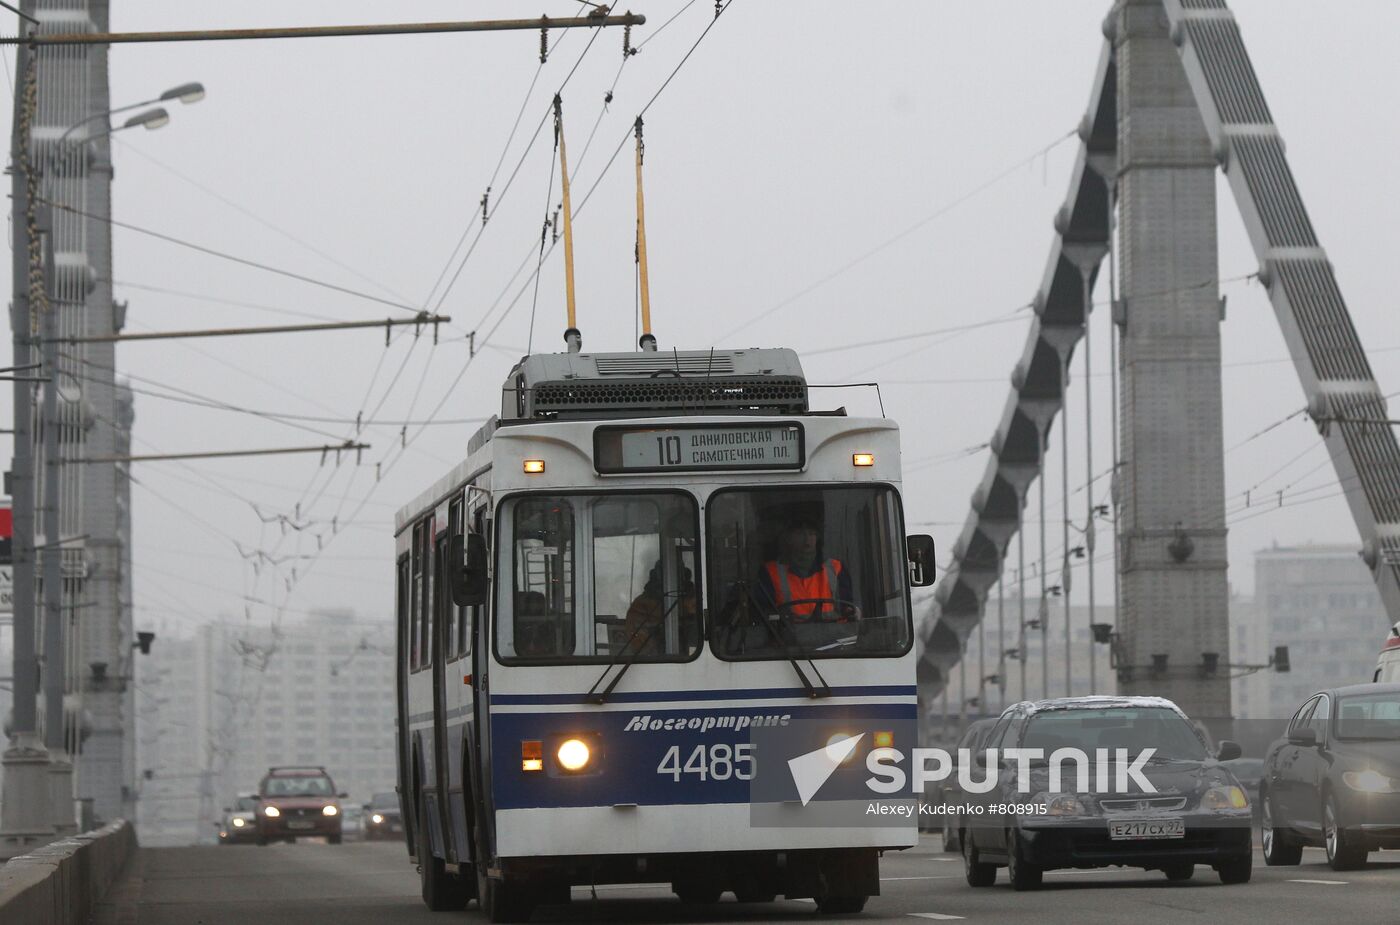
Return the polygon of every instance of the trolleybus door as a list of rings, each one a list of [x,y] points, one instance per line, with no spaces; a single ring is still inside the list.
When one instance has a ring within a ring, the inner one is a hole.
[[[431,642],[432,710],[433,714],[432,741],[435,771],[433,785],[437,798],[436,810],[442,837],[444,857],[452,861],[452,831],[449,814],[450,766],[447,759],[445,704],[444,694],[446,651],[446,623],[450,619],[447,575],[447,553],[449,533],[445,531],[434,537],[433,547],[431,611],[432,615]]]

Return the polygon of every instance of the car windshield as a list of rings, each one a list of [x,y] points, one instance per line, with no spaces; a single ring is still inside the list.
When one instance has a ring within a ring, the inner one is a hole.
[[[701,641],[701,605],[698,592],[698,515],[694,497],[677,492],[523,495],[505,504],[502,525],[504,568],[510,579],[506,598],[497,609],[496,650],[505,661],[550,663],[607,662],[620,659],[648,661],[683,661],[697,654]]]
[[[398,810],[399,806],[397,794],[392,792],[374,794],[370,804],[371,808],[379,810],[388,809]]]
[[[235,804],[235,812],[256,812],[258,800],[254,797],[244,797],[238,799]]]
[[[1336,718],[1335,732],[1338,739],[1358,740],[1400,741],[1400,692],[1342,696]]]
[[[329,778],[322,776],[309,776],[298,776],[271,777],[266,780],[263,790],[263,795],[273,797],[304,796],[331,796],[334,792]]]
[[[1115,707],[1049,710],[1032,715],[1020,747],[1044,749],[1046,757],[1059,748],[1078,748],[1093,754],[1096,749],[1125,749],[1131,756],[1150,748],[1155,749],[1154,758],[1203,761],[1207,754],[1203,740],[1181,715],[1164,707]]]
[[[735,489],[715,493],[707,507],[707,569],[711,619],[711,645],[719,658],[738,659],[898,656],[907,650],[913,635],[907,599],[907,567],[902,554],[902,522],[896,492],[885,486]]]

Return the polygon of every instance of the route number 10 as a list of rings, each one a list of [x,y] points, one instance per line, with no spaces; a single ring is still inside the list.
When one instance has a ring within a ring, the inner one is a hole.
[[[669,436],[667,437],[656,437],[658,456],[658,465],[679,465],[682,461],[682,450],[680,436]]]

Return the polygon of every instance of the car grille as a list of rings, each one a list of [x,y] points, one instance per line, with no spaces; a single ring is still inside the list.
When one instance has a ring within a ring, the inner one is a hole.
[[[1120,798],[1102,799],[1098,802],[1105,813],[1137,813],[1158,810],[1179,810],[1185,806],[1187,799],[1183,796],[1158,796],[1154,797]]]

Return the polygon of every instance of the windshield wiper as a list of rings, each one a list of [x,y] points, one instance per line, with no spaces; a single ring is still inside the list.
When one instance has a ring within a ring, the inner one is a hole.
[[[588,701],[597,704],[603,704],[625,674],[642,654],[640,647],[625,664],[622,659],[633,642],[644,630],[656,623],[663,623],[680,602],[682,596],[677,592],[675,601],[669,607],[653,614],[641,622],[620,648],[616,656],[605,666],[604,670],[585,695]],[[595,694],[599,685],[607,678],[610,671],[620,663],[622,667],[612,679],[605,689]]]
[[[799,666],[797,660],[787,642],[771,624],[765,614],[759,613],[759,621],[768,631],[780,648],[805,688],[808,697],[813,699],[831,696],[830,686],[810,657],[805,659],[821,684],[821,688],[815,687]],[[792,623],[774,601],[775,615],[788,633],[792,634]],[[754,600],[745,584],[741,590],[750,600]]]

